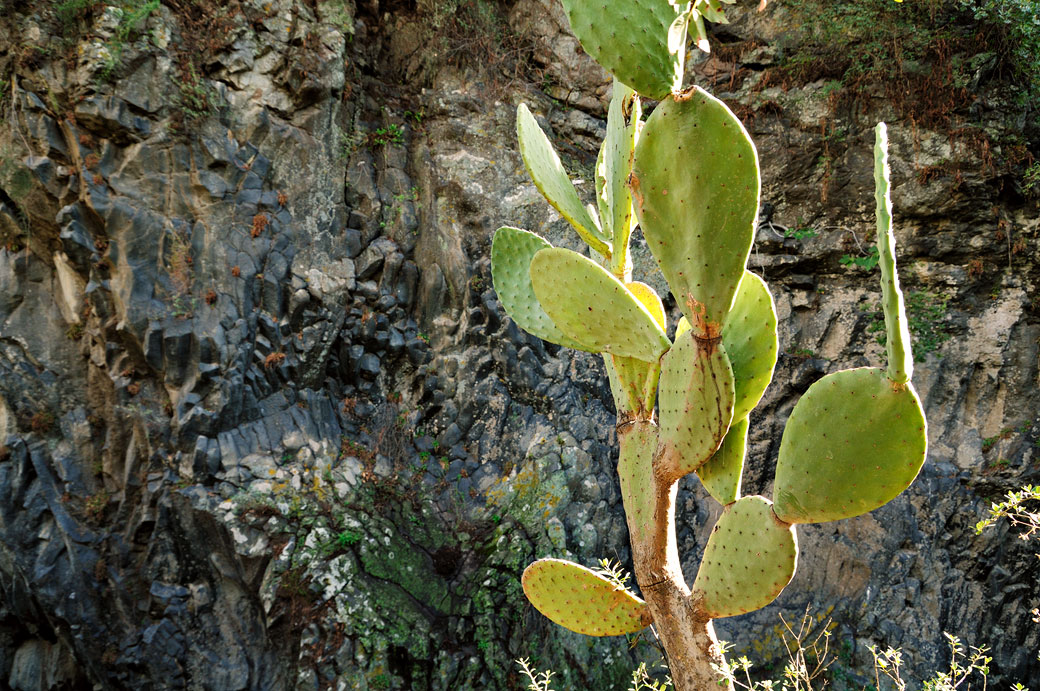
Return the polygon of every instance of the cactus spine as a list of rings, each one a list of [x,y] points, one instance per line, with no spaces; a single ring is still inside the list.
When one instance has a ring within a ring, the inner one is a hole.
[[[534,606],[563,627],[593,636],[631,632],[652,623],[665,649],[677,691],[726,686],[717,669],[723,662],[711,619],[749,612],[770,603],[792,579],[798,558],[796,524],[844,519],[875,509],[894,498],[914,480],[926,457],[926,421],[912,382],[907,323],[896,273],[884,124],[878,126],[875,154],[879,256],[888,339],[888,367],[837,371],[816,382],[796,404],[782,436],[773,499],[739,494],[750,415],[771,379],[777,356],[776,313],[766,283],[745,269],[755,229],[760,185],[757,152],[744,128],[723,103],[696,87],[680,91],[674,78],[676,27],[721,18],[720,0],[692,3],[617,0],[603,17],[598,3],[564,0],[573,28],[587,50],[617,74],[604,143],[597,163],[597,203],[583,208],[550,143],[523,104],[517,116],[521,151],[536,185],[600,259],[553,247],[533,233],[505,226],[496,232],[492,255],[493,281],[507,311],[521,328],[552,342],[603,355],[617,410],[618,468],[637,581],[646,601],[583,567],[556,559],[539,559],[524,572],[523,589]],[[724,505],[691,588],[682,574],[673,519],[679,479],[696,472],[711,496]],[[650,286],[632,280],[627,244],[636,219],[683,315],[670,339],[661,300]],[[638,45],[614,45],[616,15],[646,26]],[[662,101],[645,123],[640,123],[639,97],[627,84]]]

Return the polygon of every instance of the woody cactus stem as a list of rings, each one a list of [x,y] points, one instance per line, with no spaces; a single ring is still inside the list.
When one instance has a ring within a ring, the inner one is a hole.
[[[896,273],[884,125],[879,126],[876,152],[879,250],[888,338],[888,368],[862,368],[831,373],[812,385],[793,408],[781,441],[774,485],[775,500],[740,493],[750,414],[768,386],[777,359],[777,318],[767,285],[746,269],[757,214],[760,184],[757,153],[744,127],[722,102],[698,88],[672,89],[676,57],[670,37],[683,33],[693,11],[716,22],[721,12],[720,0],[673,4],[678,16],[663,14],[646,0],[617,0],[610,6],[624,17],[626,10],[668,33],[662,41],[640,35],[653,60],[617,54],[613,29],[591,20],[581,0],[566,1],[579,39],[599,42],[590,53],[614,56],[618,71],[663,100],[644,124],[640,120],[639,95],[616,79],[596,176],[596,203],[583,207],[551,144],[525,105],[517,112],[519,144],[534,183],[588,245],[595,259],[551,244],[531,232],[506,226],[496,232],[492,250],[492,275],[502,303],[518,326],[550,342],[603,355],[616,407],[619,448],[618,472],[629,531],[636,579],[645,601],[617,582],[568,561],[539,559],[524,572],[523,589],[534,606],[557,624],[586,635],[620,635],[652,625],[666,652],[676,691],[731,688],[711,620],[753,611],[772,602],[792,579],[798,559],[796,524],[844,519],[878,508],[903,491],[916,477],[926,456],[926,422],[912,382],[906,319]],[[694,472],[722,508],[691,587],[683,574],[676,541],[675,504],[679,479]],[[627,244],[636,220],[683,316],[671,330],[660,298],[648,284],[632,280]]]

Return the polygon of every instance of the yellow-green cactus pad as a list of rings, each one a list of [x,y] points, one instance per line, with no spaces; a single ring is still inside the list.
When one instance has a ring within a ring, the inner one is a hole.
[[[604,234],[611,239],[612,255],[610,268],[615,275],[622,276],[627,262],[627,251],[631,232],[635,223],[630,189],[628,183],[639,125],[641,110],[639,97],[631,89],[615,79],[613,89],[613,95],[608,113],[606,133],[597,164],[597,183],[598,199]]]
[[[635,543],[647,543],[651,538],[655,524],[654,514],[656,499],[653,478],[653,460],[658,442],[658,427],[651,422],[643,420],[632,423],[624,432],[619,433],[619,446],[618,477],[631,540]]]
[[[700,346],[691,331],[687,331],[678,338],[672,348],[662,359],[662,369],[658,394],[659,399],[660,432],[664,458],[669,468],[681,476],[697,469],[715,453],[729,428],[732,418],[735,395],[733,373],[724,346],[718,340],[712,347]]]
[[[542,307],[559,329],[571,338],[600,352],[654,362],[669,348],[670,342],[653,316],[625,285],[594,261],[573,251],[561,248],[548,248],[539,251],[532,260],[530,270],[533,289]]]
[[[710,459],[697,469],[696,473],[709,494],[723,505],[727,505],[737,500],[740,495],[741,480],[745,457],[749,422],[746,417],[731,425],[720,447]]]
[[[778,346],[776,313],[772,297],[764,281],[752,272],[746,270],[740,283],[732,309],[726,319],[722,334],[722,338],[733,369],[736,391],[734,419],[745,418],[758,403],[771,380],[777,358]]]
[[[606,355],[608,377],[618,411],[636,415],[653,411],[660,372],[660,361],[648,362],[634,358]],[[665,330],[666,320],[663,303],[653,288],[642,282],[633,281],[624,284],[643,305],[662,329]]]
[[[591,570],[569,561],[547,558],[538,560],[527,567],[522,575],[522,583],[525,594],[534,607],[552,621],[570,630],[590,636],[611,636],[637,632],[651,624],[651,616],[645,603],[629,591]]]
[[[661,367],[659,361],[649,362],[633,358],[604,354],[604,360],[608,363],[607,368],[609,382],[618,412],[637,416],[651,413],[654,408]]]
[[[659,100],[681,87],[684,68],[686,37],[691,3],[672,0],[613,0],[598,2],[583,0],[561,0],[573,31],[587,53],[622,82],[642,94]]]
[[[610,252],[606,239],[581,201],[554,148],[525,104],[520,104],[517,111],[517,133],[520,151],[526,167],[535,185],[551,205],[570,223],[589,246],[603,256],[609,256]]]
[[[723,103],[696,86],[690,90],[662,102],[649,117],[636,145],[631,183],[635,210],[648,244],[679,305],[698,337],[717,337],[732,306],[750,249],[758,210],[760,179],[756,150],[743,126]]]
[[[537,299],[531,284],[530,267],[534,254],[552,245],[539,236],[526,230],[505,226],[495,232],[492,247],[492,272],[493,284],[501,302],[507,313],[521,329],[541,339],[557,344],[581,350],[593,350],[564,334],[544,311]]]
[[[883,369],[862,368],[829,374],[813,384],[797,403],[789,418],[781,440],[774,488],[777,516],[789,523],[812,523],[844,519],[862,514],[884,505],[908,487],[916,477],[925,459],[927,449],[926,422],[918,397],[911,384],[897,384],[889,379]]]
[[[764,607],[778,596],[794,575],[797,559],[797,542],[794,526],[781,522],[773,513],[771,501],[759,496],[743,497],[727,507],[711,533],[691,594],[694,599],[701,598],[703,609],[712,617],[735,616]]]

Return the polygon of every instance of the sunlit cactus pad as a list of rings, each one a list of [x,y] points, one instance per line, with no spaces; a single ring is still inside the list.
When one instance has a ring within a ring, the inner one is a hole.
[[[696,473],[709,494],[723,505],[731,504],[740,496],[741,478],[744,464],[749,426],[748,417],[732,423],[720,447],[711,458],[697,469]]]
[[[577,341],[565,335],[553,322],[539,304],[531,284],[530,271],[531,261],[537,252],[551,246],[546,240],[531,232],[516,228],[503,226],[495,234],[492,245],[492,276],[494,287],[505,310],[517,325],[525,331],[546,341],[581,350],[588,349]]]
[[[663,358],[659,390],[660,435],[666,454],[675,458],[675,465],[680,475],[694,471],[710,458],[718,448],[732,420],[733,404],[735,395],[733,373],[724,348],[720,341],[710,350],[699,346],[692,331],[686,331],[679,336],[674,345]]]
[[[926,456],[926,424],[922,409],[912,385],[893,383],[880,368],[861,368],[830,374],[813,384],[798,402],[792,412],[782,437],[776,471],[775,490],[776,514],[785,521],[795,523],[823,522],[853,517],[882,506],[907,488],[918,474]]]
[[[632,178],[633,202],[645,238],[682,311],[699,337],[717,337],[733,302],[751,246],[758,207],[760,180],[756,150],[743,126],[722,102],[697,87],[681,95],[664,100],[648,118],[635,150]]]
[[[563,0],[563,5],[574,33],[587,53],[622,82],[644,95],[659,99],[679,88],[683,74],[688,17],[690,3],[664,0],[601,0],[595,3],[584,0]]]
[[[583,239],[595,250],[604,256],[609,253],[607,242],[580,199],[554,148],[525,104],[520,104],[517,111],[517,132],[520,151],[526,167],[535,185],[547,200],[576,230]]]
[[[793,526],[778,521],[773,514],[771,501],[759,496],[743,497],[726,508],[710,536],[693,588],[693,598],[702,598],[702,605],[707,614],[713,617],[735,616],[763,607],[774,600],[794,576],[797,558],[797,542]]]
[[[736,421],[746,417],[758,403],[771,380],[778,354],[777,318],[772,298],[764,281],[752,272],[745,271],[739,286],[733,306],[726,320],[722,335],[723,342],[733,370],[735,385],[735,399],[733,417]]]
[[[539,251],[532,260],[530,271],[534,291],[543,309],[563,332],[590,350],[654,362],[670,347],[670,342],[654,317],[624,284],[598,264],[583,255],[563,248],[551,248]]]
[[[552,621],[573,631],[592,636],[610,636],[637,632],[650,624],[651,618],[645,603],[627,590],[590,569],[568,561],[548,558],[536,561],[525,569],[522,578],[524,592],[533,606]]]

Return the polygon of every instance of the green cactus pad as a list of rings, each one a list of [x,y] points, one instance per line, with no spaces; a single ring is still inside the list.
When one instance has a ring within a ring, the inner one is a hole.
[[[653,411],[660,371],[660,361],[649,362],[629,357],[605,355],[609,380],[617,409],[635,415]],[[627,282],[626,286],[648,311],[663,331],[666,324],[666,317],[662,301],[653,288],[643,282]]]
[[[531,284],[530,267],[534,255],[541,250],[552,246],[538,235],[522,229],[505,226],[495,232],[492,247],[492,275],[494,287],[507,313],[520,328],[537,337],[553,343],[581,350],[591,350],[559,330],[539,304]]]
[[[687,25],[689,20],[690,3],[660,0],[611,0],[607,2],[589,2],[585,0],[561,0],[573,31],[587,53],[622,82],[642,94],[660,100],[681,86],[684,67]]]
[[[680,476],[696,470],[715,453],[729,428],[732,418],[735,391],[733,373],[724,347],[720,341],[710,348],[701,346],[694,338],[692,331],[687,331],[678,338],[669,352],[663,357],[659,391],[660,436],[666,464]]]
[[[606,133],[597,164],[597,186],[604,233],[611,238],[612,253],[610,270],[617,276],[622,276],[628,259],[627,254],[630,235],[635,223],[630,189],[628,183],[639,125],[641,110],[639,98],[631,89],[615,79],[612,99],[608,113]]]
[[[651,616],[645,603],[630,592],[592,570],[568,561],[548,558],[539,560],[526,567],[522,577],[522,583],[525,594],[534,607],[554,622],[570,630],[590,636],[611,636],[638,632],[651,623]]]
[[[517,111],[517,134],[521,153],[526,167],[535,185],[551,205],[570,223],[589,246],[603,256],[610,256],[610,250],[606,240],[588,211],[578,197],[577,193],[552,145],[525,104],[520,104]]]
[[[723,505],[727,505],[737,500],[740,496],[741,480],[745,457],[749,422],[746,417],[731,425],[720,447],[710,459],[697,469],[696,473],[709,494]]]
[[[741,280],[752,242],[758,207],[760,180],[756,150],[743,126],[723,103],[696,86],[682,95],[664,100],[649,117],[636,145],[631,183],[635,210],[648,244],[679,305],[698,337],[709,338],[719,335]]]
[[[764,607],[777,597],[794,575],[797,559],[797,542],[794,526],[779,521],[774,515],[769,500],[759,496],[743,497],[727,507],[711,533],[691,594],[694,599],[701,598],[703,608],[710,617],[735,616]]]
[[[893,382],[902,383],[909,381],[913,371],[911,340],[904,302],[896,269],[895,240],[892,228],[892,205],[890,197],[890,174],[888,162],[887,126],[882,122],[877,125],[875,131],[876,138],[874,151],[875,159],[875,187],[878,255],[882,278],[882,300],[887,337],[888,375]]]
[[[908,487],[918,474],[926,455],[926,422],[918,397],[911,384],[898,384],[889,380],[884,369],[862,368],[829,374],[813,384],[797,403],[789,418],[781,440],[775,482],[776,513],[782,520],[792,523],[816,523],[853,517],[882,506]]]
[[[530,273],[534,292],[542,307],[556,325],[571,338],[597,351],[654,362],[670,347],[670,341],[647,309],[619,280],[594,261],[575,252],[561,248],[547,248],[538,252],[531,261]]]
[[[736,394],[733,419],[745,418],[758,403],[770,382],[777,359],[778,346],[776,313],[772,297],[764,281],[749,271],[745,271],[737,292],[732,309],[726,319],[722,334],[722,339],[731,363],[735,380]]]
[[[647,415],[653,411],[660,374],[660,361],[648,362],[634,358],[604,354],[604,359],[608,364],[607,368],[610,384],[616,407],[619,413],[623,412],[636,416]]]
[[[654,528],[655,489],[652,479],[653,473],[653,460],[658,443],[658,428],[650,421],[637,421],[628,426],[627,430],[619,433],[619,458],[617,471],[631,540],[635,543],[647,543],[651,538]]]

